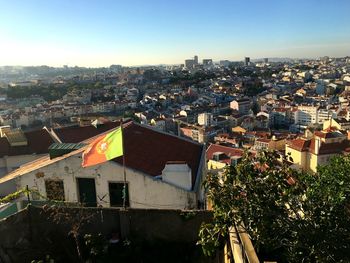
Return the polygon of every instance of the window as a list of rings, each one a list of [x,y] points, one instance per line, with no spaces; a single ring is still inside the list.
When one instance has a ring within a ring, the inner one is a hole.
[[[64,189],[63,180],[46,180],[45,183],[46,191],[46,195],[48,199],[53,200],[65,201]]]
[[[116,183],[110,182],[109,185],[110,204],[110,206],[118,207],[122,207],[123,205],[123,194],[124,182]],[[128,208],[129,205],[129,197],[128,184],[126,184],[126,203],[125,203]]]

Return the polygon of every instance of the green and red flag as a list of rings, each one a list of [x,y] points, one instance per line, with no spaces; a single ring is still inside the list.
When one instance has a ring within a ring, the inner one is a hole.
[[[84,151],[83,155],[83,159],[82,166],[86,167],[102,163],[115,158],[123,155],[123,145],[122,130],[123,129],[119,128],[105,135],[99,137],[89,145],[89,147]]]

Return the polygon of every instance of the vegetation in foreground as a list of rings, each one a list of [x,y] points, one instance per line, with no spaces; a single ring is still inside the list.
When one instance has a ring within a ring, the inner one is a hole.
[[[202,225],[200,232],[200,242],[205,253],[210,254],[220,245],[220,241],[228,235],[228,227],[233,225],[240,226],[249,234],[258,253],[262,260],[278,260],[278,262],[350,262],[350,156],[339,156],[332,159],[329,164],[318,168],[317,175],[291,169],[288,164],[289,155],[281,162],[276,161],[279,156],[273,152],[264,152],[256,157],[247,154],[237,166],[227,168],[223,175],[209,175],[205,183],[209,199],[213,201],[214,219],[212,224]]]

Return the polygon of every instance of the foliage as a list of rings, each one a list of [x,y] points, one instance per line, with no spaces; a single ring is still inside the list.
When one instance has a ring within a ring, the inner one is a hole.
[[[20,197],[24,194],[26,194],[29,192],[25,189],[22,189],[18,191],[8,195],[3,198],[0,199],[0,204],[3,203],[7,203],[14,200],[19,198]]]
[[[32,260],[31,263],[54,263],[55,261],[54,259],[49,256],[51,255],[46,255],[45,259],[37,260]]]
[[[72,236],[75,242],[77,254],[80,260],[83,261],[83,254],[80,242],[80,238],[82,233],[82,230],[85,225],[90,223],[97,214],[97,210],[95,214],[90,210],[84,208],[84,207],[80,206],[72,208],[76,210],[75,212],[69,211],[62,201],[61,205],[47,205],[43,207],[44,211],[48,213],[48,217],[52,219],[56,224],[65,224],[69,227],[68,236]]]
[[[84,237],[85,245],[88,250],[90,255],[92,258],[96,258],[101,256],[107,253],[106,244],[107,243],[105,239],[101,233],[97,234],[99,235],[85,234]]]
[[[212,224],[202,226],[199,235],[200,239],[198,243],[202,245],[205,252],[209,255],[219,244],[219,239],[227,237],[227,228],[234,225],[241,226],[251,237],[258,252],[269,255],[269,259],[276,254],[278,262],[327,262],[331,261],[340,262],[348,262],[350,258],[350,227],[349,212],[350,176],[348,172],[350,168],[350,157],[335,157],[328,166],[320,167],[316,175],[290,169],[286,158],[281,163],[277,162],[278,155],[273,152],[263,152],[255,157],[246,154],[241,163],[234,167],[228,167],[222,175],[209,175],[205,183],[209,198],[213,203],[214,219]]]
[[[100,82],[80,83],[72,82],[64,85],[61,84],[57,85],[53,84],[45,85],[41,84],[28,87],[20,86],[13,87],[6,89],[6,93],[9,98],[16,99],[27,98],[36,95],[43,97],[44,100],[49,101],[53,101],[58,99],[62,99],[63,96],[69,92],[83,90],[94,90],[103,88],[105,84]]]
[[[187,221],[192,219],[198,214],[194,211],[184,211],[180,213],[181,219],[182,217],[184,221]]]

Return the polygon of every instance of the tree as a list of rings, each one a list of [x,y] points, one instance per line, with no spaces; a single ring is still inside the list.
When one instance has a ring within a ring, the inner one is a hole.
[[[262,152],[256,157],[246,154],[242,162],[235,167],[231,166],[227,168],[223,175],[209,175],[205,183],[209,198],[213,203],[214,216],[213,223],[202,226],[199,237],[204,250],[209,254],[220,244],[219,239],[227,237],[227,228],[234,225],[239,226],[251,236],[254,245],[261,257],[267,255],[266,259],[275,260],[282,262],[348,262],[350,258],[350,227],[349,214],[350,176],[348,172],[350,168],[350,157],[338,157],[333,159],[329,165],[319,168],[318,174],[312,174],[291,169],[288,164],[288,156],[281,162],[276,161],[279,156],[274,152]]]

